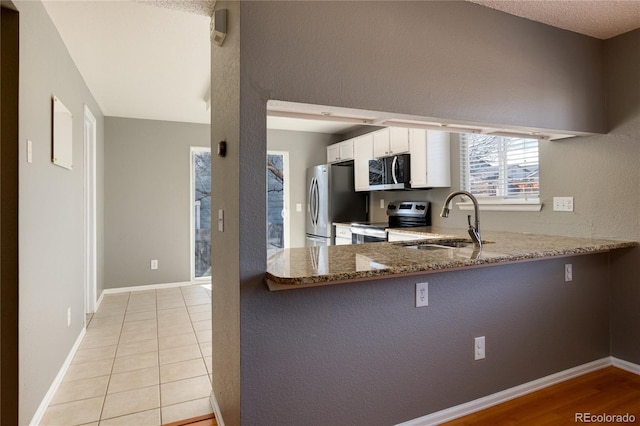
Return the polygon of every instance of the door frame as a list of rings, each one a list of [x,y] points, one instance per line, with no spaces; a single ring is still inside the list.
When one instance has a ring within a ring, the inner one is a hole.
[[[268,150],[266,155],[281,155],[283,158],[283,172],[284,178],[283,193],[283,234],[284,248],[288,248],[291,246],[290,235],[290,201],[290,184],[289,161],[289,151]]]
[[[97,299],[97,215],[96,172],[97,157],[96,153],[97,143],[97,122],[87,105],[84,105],[84,126],[83,130],[84,140],[84,261],[85,301],[85,314],[94,313]]]
[[[19,46],[20,30],[19,13],[10,1],[1,0],[0,9],[0,55],[2,63],[0,74],[0,84],[2,88],[2,96],[0,102],[0,249],[0,418],[0,424],[18,424],[19,414],[19,256],[19,186],[20,150],[26,154],[26,143],[21,145],[19,139]]]
[[[205,147],[191,146],[189,153],[190,174],[189,183],[189,188],[190,196],[189,194],[190,212],[190,226],[189,230],[190,236],[190,273],[191,281],[200,283],[211,281],[211,276],[195,277],[195,211],[194,209],[195,205],[194,188],[195,190],[194,173],[194,154],[198,152],[211,152],[211,147]],[[213,218],[211,220],[213,224]]]

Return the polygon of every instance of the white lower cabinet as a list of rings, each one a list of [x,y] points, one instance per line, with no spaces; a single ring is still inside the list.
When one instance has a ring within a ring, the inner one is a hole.
[[[335,245],[345,245],[352,244],[352,234],[349,225],[335,225]]]

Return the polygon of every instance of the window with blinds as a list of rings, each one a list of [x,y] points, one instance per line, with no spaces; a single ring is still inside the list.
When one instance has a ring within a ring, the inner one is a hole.
[[[477,197],[485,197],[495,200],[504,200],[539,201],[539,174],[538,139],[508,137],[482,134],[460,134],[461,168],[461,185],[463,189],[472,193]]]

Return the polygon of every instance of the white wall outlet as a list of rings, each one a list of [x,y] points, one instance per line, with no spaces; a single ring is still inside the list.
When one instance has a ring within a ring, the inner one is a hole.
[[[485,336],[482,336],[474,338],[474,360],[478,360],[485,359]]]
[[[68,307],[67,312],[67,326],[70,327],[71,323],[71,307]]]
[[[423,283],[416,283],[416,290],[415,299],[416,307],[423,307],[428,306],[428,281]]]
[[[33,161],[33,152],[32,141],[28,139],[27,140],[27,161],[28,163],[32,163]]]
[[[572,281],[572,264],[565,264],[565,282],[567,282]]]
[[[157,270],[158,268],[158,261],[157,259],[153,259],[152,261],[151,259],[151,264],[150,266],[152,270]]]
[[[559,211],[574,212],[574,197],[553,197],[553,211]]]
[[[296,211],[298,212],[302,212],[302,203],[296,203]]]
[[[380,208],[382,209],[386,208],[385,204],[385,200],[384,199],[380,199]]]

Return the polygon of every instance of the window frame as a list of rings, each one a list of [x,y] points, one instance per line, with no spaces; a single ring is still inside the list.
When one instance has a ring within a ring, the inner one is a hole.
[[[468,187],[465,187],[466,180],[464,174],[468,175],[470,171],[469,155],[464,143],[463,138],[467,135],[476,135],[473,133],[459,133],[460,162],[460,189],[471,192],[477,199],[480,209],[488,211],[534,212],[542,209],[542,204],[539,186],[538,193],[536,196],[522,197],[504,196],[500,195],[495,196],[479,195],[473,194]],[[456,203],[460,210],[469,211],[474,208],[473,203],[465,197],[463,201]],[[539,144],[541,139],[532,137],[522,137],[526,139],[538,139],[538,166],[539,164]],[[498,137],[511,137],[509,136],[495,135]],[[539,178],[537,184],[540,185]]]

